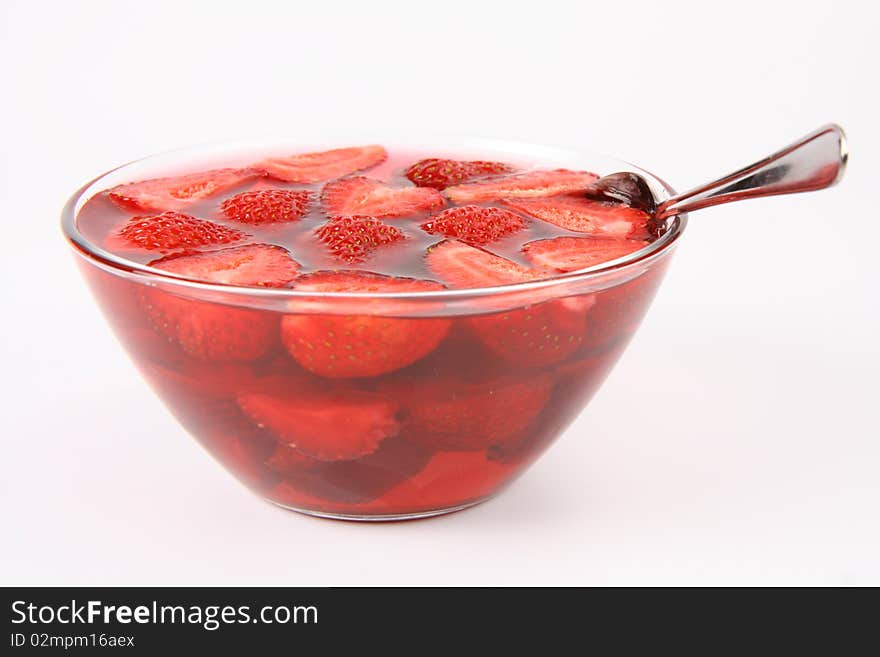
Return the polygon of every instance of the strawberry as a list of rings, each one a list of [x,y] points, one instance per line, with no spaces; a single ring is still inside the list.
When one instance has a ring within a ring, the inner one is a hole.
[[[419,187],[430,187],[441,189],[477,178],[507,173],[514,171],[513,167],[504,163],[487,161],[462,161],[447,159],[430,158],[421,160],[412,165],[404,171],[404,175],[412,182]]]
[[[312,196],[311,192],[303,190],[269,189],[242,192],[222,202],[220,210],[226,219],[242,223],[256,225],[280,223],[290,223],[301,219],[307,212]]]
[[[144,296],[144,307],[157,330],[179,345],[188,355],[201,359],[221,361],[248,361],[260,359],[270,351],[276,340],[276,321],[272,316],[254,311],[194,300],[186,300],[158,291]]]
[[[520,216],[510,211],[499,208],[468,205],[448,209],[434,216],[420,226],[426,232],[459,239],[470,244],[486,244],[521,230],[526,226],[526,221]]]
[[[272,470],[282,474],[286,474],[295,473],[301,469],[315,467],[320,461],[306,455],[290,445],[282,443],[277,443],[272,453],[265,462],[266,466]]]
[[[381,246],[389,244],[405,239],[404,234],[398,229],[372,217],[355,215],[331,218],[327,223],[317,229],[316,234],[319,240],[328,245],[335,256],[350,263],[363,261],[372,251]]]
[[[651,237],[649,222],[650,217],[644,212],[624,205],[600,202],[574,195],[565,195],[552,198],[537,198],[505,199],[504,203],[510,208],[571,231],[612,238],[645,240]]]
[[[549,375],[538,373],[525,379],[503,376],[493,377],[472,383],[459,377],[451,377],[445,380],[397,381],[395,398],[402,403],[405,418],[402,436],[435,450],[481,450],[517,437],[527,429],[546,404],[554,383]]]
[[[522,251],[531,264],[540,269],[558,273],[575,271],[620,258],[645,246],[646,241],[625,239],[621,240],[578,237],[559,237],[550,239],[538,240],[527,243],[522,247]]]
[[[255,169],[238,169],[226,168],[179,176],[153,179],[119,185],[109,190],[108,194],[111,200],[124,209],[132,209],[155,212],[180,210],[191,204],[235,187],[260,175]]]
[[[207,245],[216,246],[235,242],[245,239],[248,235],[236,229],[193,217],[182,213],[169,211],[158,215],[133,217],[108,239],[108,248],[130,249],[134,247],[140,249],[165,253],[196,248]]]
[[[353,459],[376,451],[381,441],[398,433],[399,425],[395,417],[397,405],[385,397],[371,393],[351,390],[330,391],[322,392],[301,392],[290,395],[279,395],[256,392],[241,394],[238,399],[240,407],[257,425],[271,431],[279,442],[288,445],[304,455],[326,461]]]
[[[415,319],[384,317],[377,315],[326,315],[304,313],[284,316],[281,326],[281,338],[290,355],[309,372],[330,378],[346,378],[375,376],[396,370],[418,361],[436,348],[448,332],[450,323],[447,319],[423,318]],[[440,290],[444,287],[436,282],[404,278],[396,278],[363,271],[332,271],[303,275],[295,284],[295,289],[315,292],[400,293]],[[389,312],[395,308],[387,301],[367,299],[353,306],[356,310],[374,308],[381,313],[384,302]]]
[[[585,313],[593,301],[591,295],[550,301],[500,313],[472,316],[467,320],[471,329],[480,341],[493,352],[509,361],[526,366],[542,366],[561,362],[578,349],[583,342],[585,329]],[[448,240],[431,248],[428,253],[427,266],[439,278],[457,287],[483,287],[515,283],[542,278],[546,274],[522,266],[478,248],[456,241]]]
[[[185,352],[199,359],[226,361],[248,361],[260,359],[277,343],[278,316],[268,311],[258,311],[193,299],[186,299],[158,288],[145,290],[142,301],[149,318],[159,332],[180,345]],[[150,264],[154,267],[178,274],[186,278],[209,282],[243,286],[282,287],[297,276],[299,265],[291,259],[287,251],[281,247],[261,244],[254,244],[214,251],[161,259]]]
[[[444,192],[449,199],[458,204],[488,201],[511,198],[524,198],[545,197],[581,191],[589,184],[597,179],[597,175],[587,172],[559,169],[555,170],[538,170],[495,178],[489,181],[461,184],[447,188]]]
[[[585,338],[586,346],[590,349],[604,348],[621,343],[622,339],[628,341],[637,329],[654,296],[663,274],[662,265],[622,284],[618,284],[594,294],[595,303],[587,315],[587,332]]]
[[[577,417],[599,388],[619,356],[619,351],[611,350],[583,358],[570,360],[554,368],[552,374],[555,382],[552,395],[541,415],[540,421],[533,424],[528,432],[524,432],[518,437],[499,445],[495,445],[488,450],[489,459],[497,462],[519,465],[525,465],[539,456],[570,424]]]
[[[186,255],[168,257],[152,262],[151,266],[180,275],[185,278],[212,283],[240,286],[269,287],[282,287],[296,278],[300,265],[294,261],[287,250],[279,246],[264,244],[249,244],[242,246]]]
[[[375,452],[356,459],[327,462],[306,458],[307,462],[294,463],[295,456],[281,457],[278,451],[269,459],[275,467],[280,465],[282,458],[288,459],[287,468],[282,472],[286,479],[278,487],[277,491],[284,500],[297,506],[302,505],[330,510],[329,505],[369,503],[377,499],[385,492],[421,470],[432,455],[425,448],[397,437],[384,439]],[[278,449],[295,450],[280,445]]]
[[[387,508],[410,513],[420,510],[431,511],[451,508],[479,501],[494,493],[517,472],[514,466],[487,460],[485,451],[442,451],[434,454],[421,471],[386,493],[380,500]]]
[[[592,296],[582,298],[576,297],[541,303],[519,310],[475,317],[470,320],[471,328],[485,345],[493,352],[509,361],[526,366],[542,366],[560,363],[582,346],[586,329],[586,312],[593,303]]]
[[[538,271],[525,267],[484,250],[457,240],[446,240],[429,248],[427,255],[427,266],[438,278],[457,288],[474,288],[501,285],[539,279],[546,275]]]
[[[315,183],[341,177],[376,165],[387,159],[387,153],[382,146],[370,145],[368,146],[344,148],[267,159],[254,166],[271,177],[283,181],[299,183]]]
[[[203,443],[206,449],[228,470],[252,489],[259,490],[269,484],[274,483],[271,477],[267,477],[264,462],[267,453],[265,441],[250,439],[234,433],[220,434],[212,436],[210,440]]]
[[[380,181],[359,176],[332,181],[325,185],[322,194],[322,200],[327,214],[331,216],[364,215],[377,218],[386,217],[398,217],[437,209],[446,205],[442,196],[436,189],[415,187],[394,188]]]

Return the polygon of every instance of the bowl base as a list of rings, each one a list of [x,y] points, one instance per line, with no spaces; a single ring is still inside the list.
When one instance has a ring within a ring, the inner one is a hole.
[[[443,508],[409,513],[374,515],[363,515],[327,512],[300,508],[288,505],[266,498],[268,502],[287,510],[310,516],[328,519],[361,522],[388,522],[423,519],[458,512],[475,506],[491,499],[495,495],[488,495],[481,498],[457,505]]]

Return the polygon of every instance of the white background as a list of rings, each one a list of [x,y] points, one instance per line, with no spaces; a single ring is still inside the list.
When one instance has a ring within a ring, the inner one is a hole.
[[[880,160],[877,17],[869,2],[604,2],[351,2],[7,2],[2,2],[2,239],[3,339],[0,348],[2,408],[0,584],[880,584],[880,414],[878,410],[878,211]],[[743,203],[695,213],[668,278],[639,334],[593,403],[555,447],[504,495],[473,510],[435,520],[378,526],[316,520],[282,511],[247,493],[178,428],[137,375],[100,317],[59,234],[58,213],[67,196],[91,176],[138,156],[192,143],[311,128],[317,137],[361,127],[395,136],[441,131],[587,148],[637,162],[682,189],[733,169],[832,119],[847,127],[853,157],[843,184],[827,192]]]

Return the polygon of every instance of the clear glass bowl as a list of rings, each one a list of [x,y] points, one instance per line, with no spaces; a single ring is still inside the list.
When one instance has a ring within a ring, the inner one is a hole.
[[[643,249],[618,260],[545,280],[486,288],[397,294],[327,293],[207,284],[119,257],[87,239],[77,226],[77,214],[93,195],[121,183],[226,166],[239,166],[265,157],[369,142],[363,139],[321,144],[277,138],[194,148],[149,157],[114,169],[80,188],[63,209],[62,226],[98,304],[138,368],[178,420],[235,478],[271,502],[303,513],[341,519],[392,520],[430,516],[462,509],[488,499],[512,481],[543,453],[585,407],[634,334],[655,293],[686,222],[684,214],[670,220],[661,236]],[[372,377],[338,381],[310,374],[288,356],[278,337],[280,324],[319,320],[330,326],[351,317],[380,317],[410,335],[435,336],[436,347],[425,354],[413,353],[411,365]],[[180,304],[191,314],[209,313],[249,327],[262,345],[247,361],[223,362],[193,357],[155,330],[143,309],[155,296]],[[634,170],[644,176],[661,200],[674,192],[658,178],[630,164],[601,156],[514,143],[447,138],[431,143],[384,144],[391,150],[499,160],[525,158],[538,165],[585,169],[601,174]],[[290,412],[278,421],[291,423],[291,431],[342,431],[382,438],[375,451],[358,459],[329,461],[306,458],[287,445],[284,426],[256,424],[243,409],[267,401]],[[548,326],[550,335],[569,335],[565,342],[541,342]],[[502,337],[510,329],[519,332],[511,344]],[[534,342],[525,334],[534,328]]]

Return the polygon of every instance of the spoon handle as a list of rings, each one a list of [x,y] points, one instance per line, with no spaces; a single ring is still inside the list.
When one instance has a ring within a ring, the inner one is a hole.
[[[842,128],[835,124],[829,124],[807,135],[779,151],[731,174],[668,199],[657,208],[656,217],[661,219],[680,213],[729,202],[752,198],[817,190],[832,186],[839,181],[844,172],[848,157],[845,134]]]

